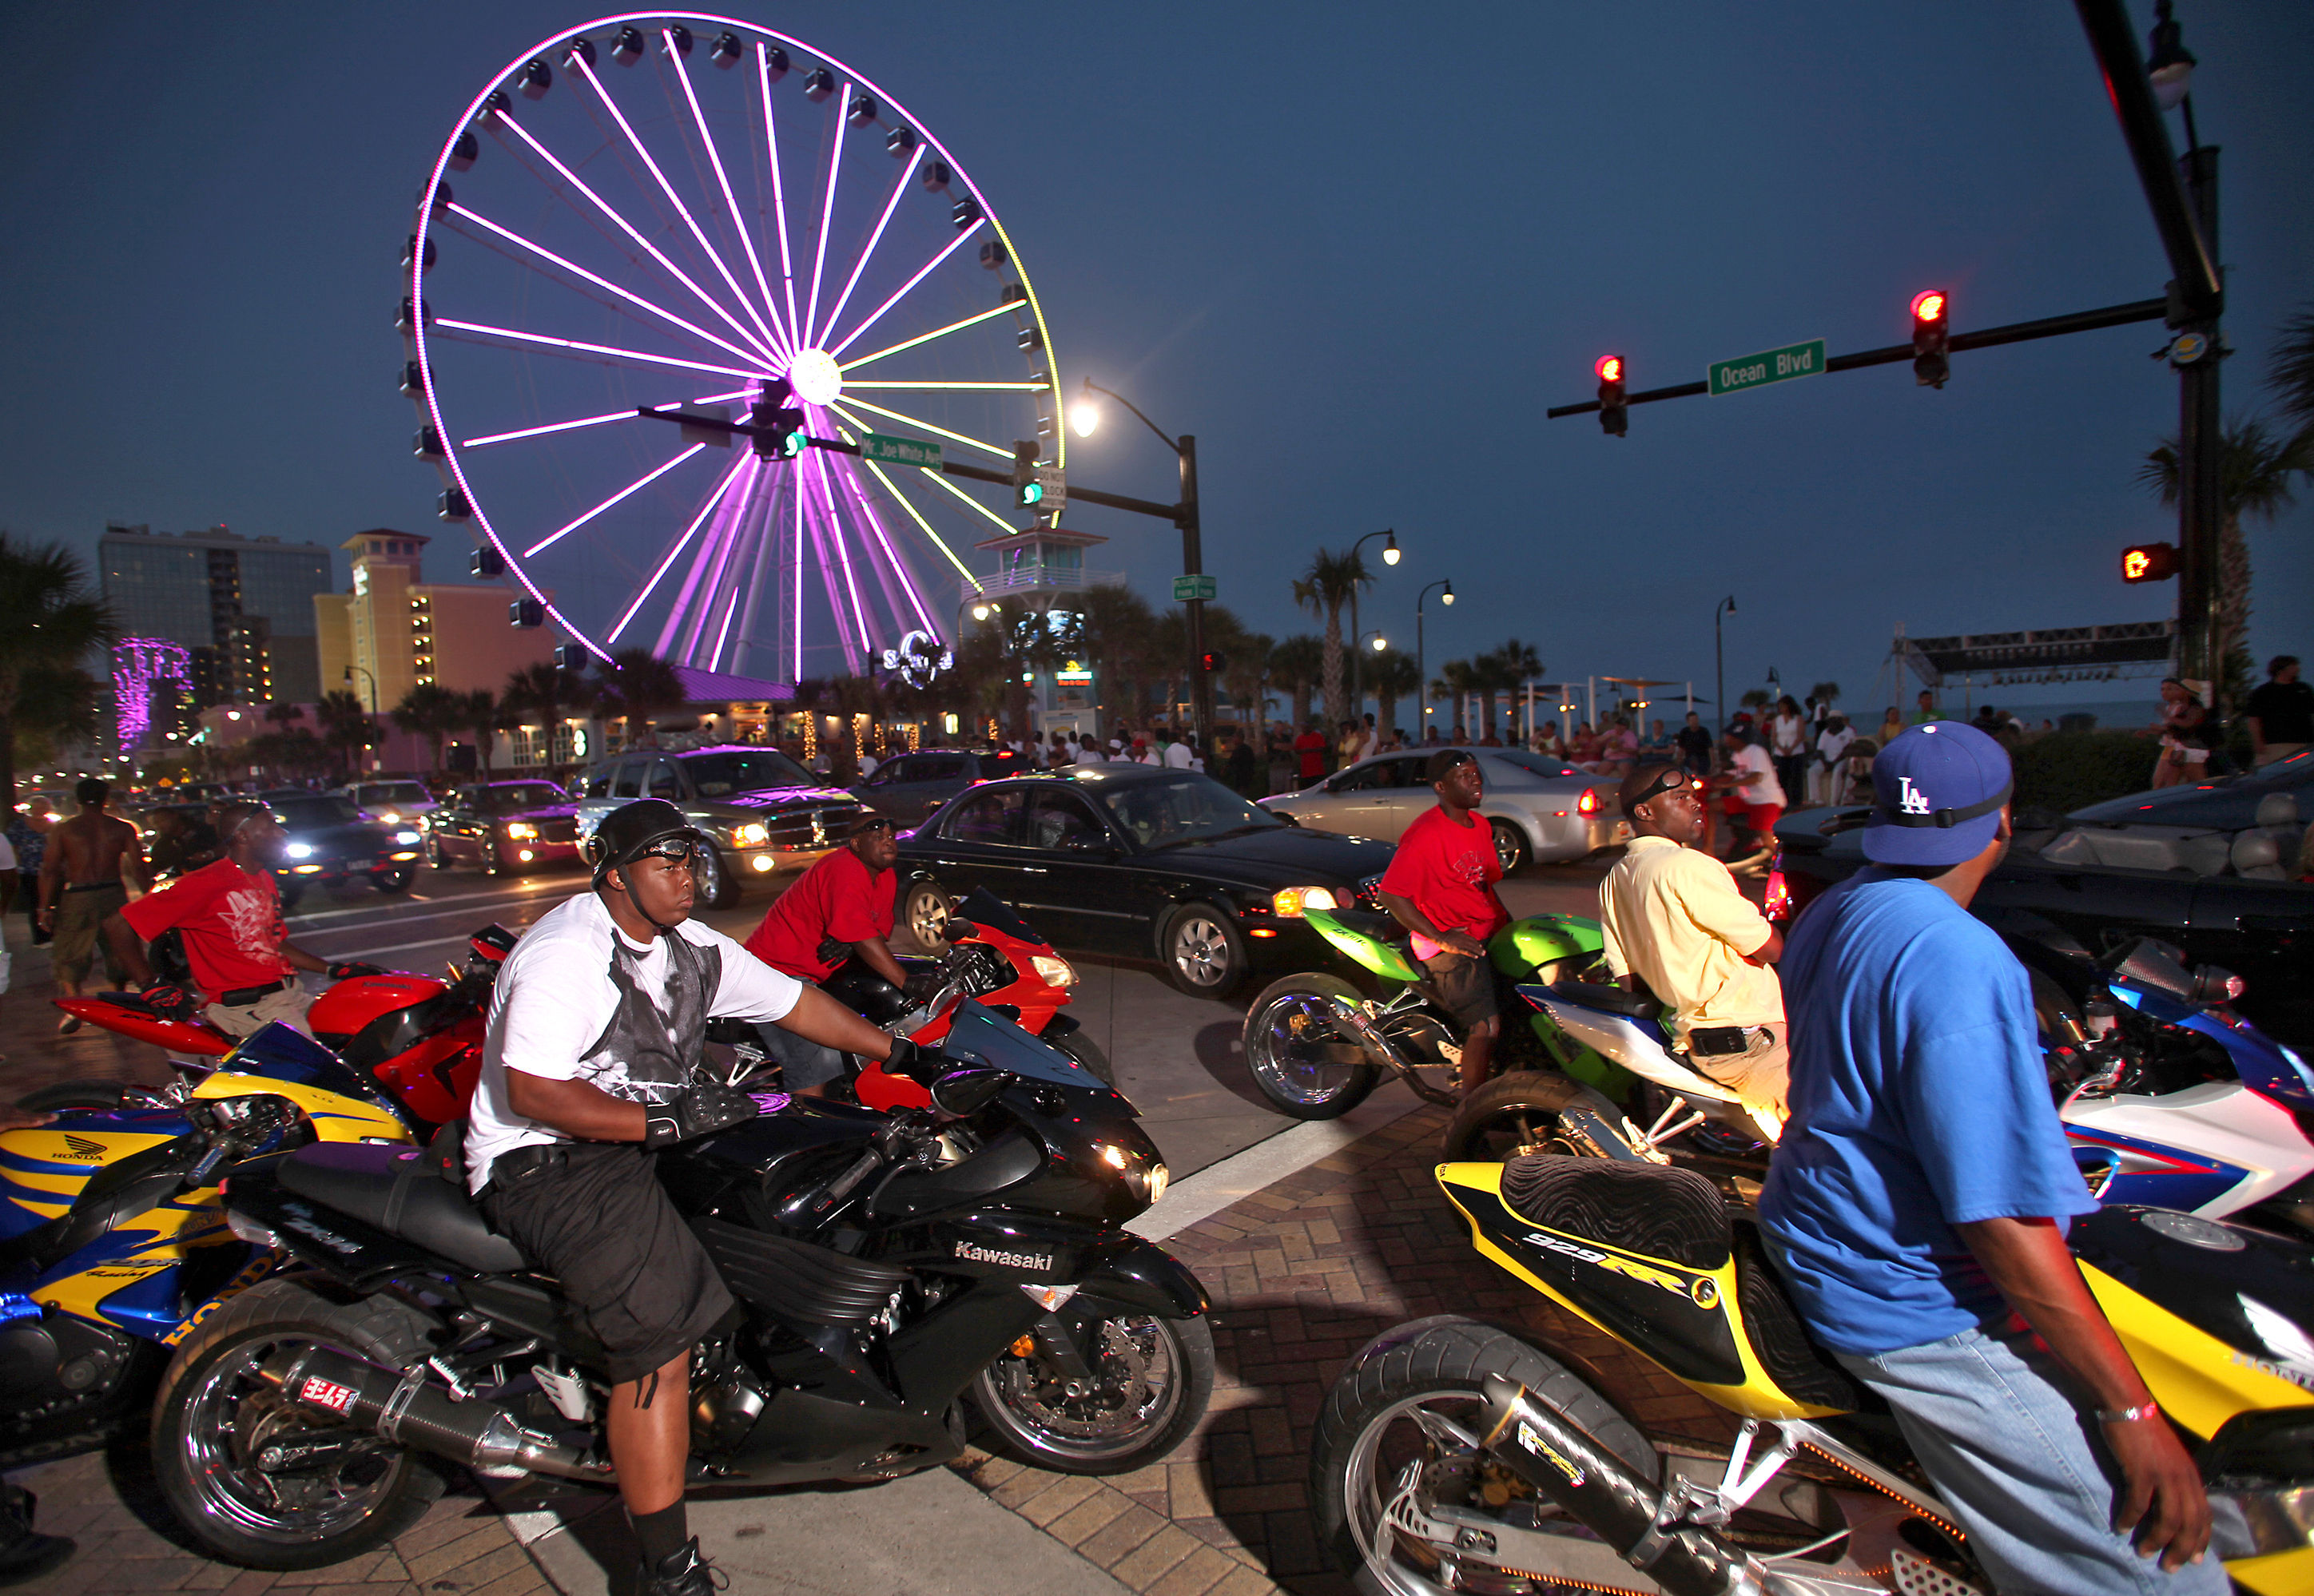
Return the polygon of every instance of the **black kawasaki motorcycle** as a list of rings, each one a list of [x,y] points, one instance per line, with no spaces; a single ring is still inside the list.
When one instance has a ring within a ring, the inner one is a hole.
[[[977,1003],[962,1003],[942,1055],[923,1055],[933,1107],[885,1114],[812,1100],[660,1154],[659,1177],[744,1309],[739,1324],[695,1350],[691,1382],[693,1479],[737,1487],[885,1480],[941,1464],[964,1447],[967,1398],[1008,1451],[1045,1468],[1096,1475],[1136,1469],[1174,1449],[1203,1415],[1214,1372],[1207,1297],[1190,1270],[1120,1226],[1161,1197],[1169,1175],[1129,1103],[1068,1057]],[[168,1369],[154,1412],[152,1457],[165,1495],[188,1529],[220,1556],[257,1568],[306,1569],[349,1558],[408,1527],[439,1486],[421,1451],[499,1478],[539,1474],[612,1485],[601,1420],[607,1389],[588,1371],[600,1353],[561,1294],[467,1200],[446,1132],[430,1150],[317,1146],[236,1169],[225,1194],[230,1224],[246,1240],[283,1248],[304,1272],[257,1286],[202,1325]]]

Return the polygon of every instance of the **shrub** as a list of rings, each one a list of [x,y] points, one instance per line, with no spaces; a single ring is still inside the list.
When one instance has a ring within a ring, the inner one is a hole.
[[[2147,789],[2159,749],[2157,741],[2121,731],[2061,732],[2040,737],[2013,752],[2017,808],[2036,807],[2065,813],[2084,806]]]

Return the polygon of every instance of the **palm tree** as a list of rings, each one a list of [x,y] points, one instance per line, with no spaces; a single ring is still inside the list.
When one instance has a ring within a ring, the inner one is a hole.
[[[1355,548],[1341,554],[1320,547],[1303,577],[1292,585],[1296,604],[1324,616],[1322,676],[1326,716],[1330,728],[1350,717],[1342,679],[1343,652],[1339,612],[1357,589],[1372,584],[1373,578]]]
[[[1386,730],[1394,726],[1397,701],[1418,694],[1421,685],[1420,673],[1413,659],[1400,650],[1393,648],[1368,657],[1364,670],[1377,696],[1379,726]],[[1424,730],[1418,726],[1413,735],[1418,741]]]
[[[486,687],[462,693],[463,713],[460,728],[471,730],[474,735],[479,775],[488,780],[495,748],[496,736],[504,720],[503,709],[496,694]]]
[[[10,814],[16,801],[15,743],[20,731],[54,731],[59,728],[28,717],[26,711],[44,704],[68,705],[80,663],[92,649],[109,645],[118,635],[110,608],[89,587],[81,558],[58,543],[31,545],[0,530],[0,781]]]
[[[1296,634],[1274,646],[1268,657],[1269,681],[1276,689],[1291,696],[1293,707],[1292,727],[1298,732],[1310,723],[1312,694],[1322,678],[1324,649],[1321,640],[1312,634]]]
[[[1454,660],[1442,664],[1440,675],[1430,683],[1429,690],[1431,697],[1446,697],[1455,704],[1454,723],[1460,724],[1468,696],[1482,691],[1483,683],[1481,674],[1472,661]],[[1466,731],[1475,737],[1475,732],[1465,727]]]
[[[1096,718],[1105,717],[1111,726],[1119,719],[1136,719],[1142,699],[1138,691],[1143,663],[1147,657],[1155,617],[1149,604],[1133,589],[1120,586],[1089,587],[1074,600],[1083,635],[1084,659],[1093,671],[1097,695]],[[1095,731],[1106,737],[1108,727],[1096,724]]]
[[[2261,419],[2238,418],[2226,426],[2221,448],[2219,489],[2222,515],[2216,578],[2218,636],[2213,639],[2219,702],[2211,707],[2219,715],[2246,690],[2248,673],[2247,648],[2253,571],[2242,520],[2252,514],[2271,522],[2295,501],[2291,478],[2310,463],[2300,439],[2279,438]],[[2178,456],[2174,438],[2149,452],[2137,480],[2169,506],[2177,502],[2179,479]]]
[[[446,739],[465,724],[465,696],[435,683],[421,683],[411,687],[388,714],[396,727],[406,734],[431,738],[434,752],[433,769],[437,777],[444,769]]]
[[[596,679],[596,697],[605,716],[623,720],[623,736],[630,747],[647,741],[656,746],[656,717],[682,709],[690,700],[674,665],[639,647],[617,651],[613,657],[613,668]]]
[[[1825,681],[1815,683],[1810,690],[1810,695],[1827,709],[1840,697],[1841,691],[1840,684],[1835,682]]]
[[[2295,470],[2314,475],[2314,307],[2303,308],[2284,325],[2265,384],[2276,393],[2282,414],[2297,427],[2289,443]]]
[[[14,727],[17,738],[16,751],[30,769],[37,770],[54,762],[57,745],[70,738],[93,738],[99,727],[98,704],[103,685],[84,670],[73,667],[65,669],[45,668],[28,674],[19,689]]]
[[[301,722],[304,717],[303,706],[285,701],[274,701],[267,704],[261,717],[269,724],[287,729]]]
[[[1494,736],[1497,693],[1513,694],[1514,705],[1518,690],[1542,673],[1543,666],[1535,648],[1513,637],[1471,662],[1479,679],[1477,686],[1485,694],[1484,711],[1485,736]],[[1515,707],[1511,713],[1515,719]]]
[[[361,754],[378,741],[375,727],[358,694],[342,689],[325,693],[316,705],[316,716],[322,727],[324,745],[340,756],[349,772],[356,770]]]

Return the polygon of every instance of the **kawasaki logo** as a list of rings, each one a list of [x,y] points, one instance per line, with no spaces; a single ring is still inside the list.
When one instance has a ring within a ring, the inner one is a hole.
[[[985,1247],[967,1241],[958,1241],[954,1248],[954,1257],[961,1260],[989,1264],[1042,1273],[1051,1273],[1055,1266],[1055,1255],[1023,1252]]]

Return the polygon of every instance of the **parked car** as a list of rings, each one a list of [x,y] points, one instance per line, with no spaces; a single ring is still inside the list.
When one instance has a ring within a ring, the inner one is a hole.
[[[644,797],[672,801],[714,842],[704,906],[719,909],[737,902],[741,882],[808,864],[845,840],[864,811],[862,804],[773,748],[751,745],[726,745],[691,751],[636,750],[605,759],[588,768],[577,785],[578,836],[587,836],[613,809]]]
[[[421,853],[420,832],[408,827],[389,827],[366,822],[350,800],[338,795],[290,789],[267,791],[260,797],[288,839],[275,873],[284,909],[294,906],[309,886],[336,887],[364,878],[382,893],[397,894],[410,887]]]
[[[337,790],[355,804],[366,819],[386,825],[402,826],[434,811],[439,803],[423,782],[412,780],[352,783]]]
[[[575,860],[579,855],[576,800],[564,789],[548,780],[529,779],[466,785],[455,790],[446,801],[423,818],[426,859],[436,869],[447,869],[461,862],[473,862],[489,875],[532,873],[543,867]]]
[[[2089,864],[2051,859],[2045,842],[2065,833],[2043,827],[2018,831],[2006,857],[1979,889],[1970,912],[2004,933],[2075,944],[2093,957],[2139,937],[2151,937],[2180,948],[2188,966],[2212,965],[2243,977],[2244,992],[2234,1006],[2272,1037],[2314,1055],[2314,886],[2294,882]],[[1771,919],[1795,913],[1822,889],[1865,867],[1862,828],[1868,808],[1815,809],[1786,816],[1775,828],[1779,851],[1767,892]]]
[[[900,842],[899,916],[921,945],[936,948],[953,903],[980,886],[1012,905],[1058,947],[1159,960],[1174,983],[1192,994],[1222,997],[1255,969],[1306,968],[1334,963],[1332,949],[1303,918],[1305,907],[1379,907],[1374,890],[1394,849],[1389,842],[1324,833],[1250,803],[1201,772],[1105,763],[984,783],[954,798]]]
[[[1613,784],[1550,757],[1515,748],[1472,748],[1485,782],[1480,813],[1488,820],[1506,874],[1531,860],[1557,861],[1579,859],[1630,838],[1629,825],[1616,812]],[[1291,814],[1305,826],[1341,833],[1395,842],[1418,816],[1438,801],[1425,772],[1434,748],[1382,754],[1352,765],[1306,789],[1259,800],[1273,811]]]
[[[1032,768],[1020,754],[1007,750],[927,749],[888,757],[864,780],[850,788],[851,796],[892,820],[897,828],[911,828],[953,797],[977,783],[1020,775]]]

